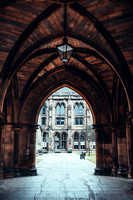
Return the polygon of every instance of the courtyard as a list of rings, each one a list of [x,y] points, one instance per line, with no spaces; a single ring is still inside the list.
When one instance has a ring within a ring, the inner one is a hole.
[[[120,178],[103,176],[96,176],[92,173],[94,173],[95,164],[89,161],[87,157],[84,161],[84,159],[80,159],[80,155],[76,153],[51,153],[47,154],[44,154],[37,157],[39,162],[36,164],[38,175],[36,176],[23,177],[11,178],[0,180],[0,200],[55,200],[53,199],[61,200],[66,199],[64,200],[70,199],[74,200],[78,199],[95,200],[128,200],[133,199],[133,180],[129,179]]]

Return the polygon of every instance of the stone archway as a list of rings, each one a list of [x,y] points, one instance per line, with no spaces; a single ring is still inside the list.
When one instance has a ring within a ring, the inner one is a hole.
[[[14,126],[14,142],[14,150],[8,159],[6,156],[7,161],[12,159],[12,164],[10,161],[10,166],[5,164],[5,169],[4,173],[8,176],[12,175],[13,176],[18,174],[25,175],[32,175],[36,174],[35,161],[35,138],[36,130],[38,127],[37,122],[39,111],[43,103],[47,97],[55,91],[64,86],[66,86],[74,90],[80,94],[86,101],[89,105],[91,109],[93,115],[95,132],[96,132],[96,169],[95,174],[110,174],[112,168],[117,166],[116,157],[117,159],[117,151],[115,142],[113,137],[115,137],[113,127],[111,126],[112,120],[112,113],[110,108],[110,104],[105,99],[104,93],[101,93],[97,84],[90,81],[89,77],[85,74],[77,70],[75,71],[73,67],[71,69],[63,66],[46,77],[43,77],[43,82],[41,79],[32,89],[29,94],[21,105],[18,110],[18,121],[17,126]],[[8,125],[6,129],[12,131],[12,125]],[[113,146],[113,150],[116,154],[112,154],[112,144]],[[8,167],[9,171],[5,171]],[[126,160],[126,154],[125,157]]]
[[[48,77],[46,77],[45,82],[41,82],[30,92],[29,96],[25,100],[24,106],[21,108],[19,110],[18,116],[21,116],[19,123],[22,124],[29,124],[29,126],[32,126],[37,127],[37,125],[35,125],[37,121],[38,115],[40,108],[47,97],[52,93],[58,89],[64,86],[65,86],[69,87],[77,92],[87,101],[91,108],[93,115],[95,126],[97,126],[97,124],[102,124],[106,126],[111,122],[110,115],[110,111],[109,107],[104,99],[104,96],[103,96],[99,93],[97,88],[91,83],[91,85],[88,81],[87,77],[82,76],[78,76],[77,72],[69,70],[65,67],[61,67],[63,68],[59,71],[60,72],[54,73]],[[97,167],[100,168],[112,168],[112,154],[111,141],[107,134],[107,136],[109,139],[110,145],[104,147],[106,149],[103,149],[103,140],[101,138],[97,138],[96,145],[97,147],[96,148],[98,152],[97,157]],[[33,139],[29,139],[29,147],[34,146],[33,137],[35,133],[36,132],[32,133],[30,131],[29,136],[29,137]],[[106,159],[103,164],[103,152],[108,150],[110,154],[109,154],[107,159]],[[90,98],[90,94],[92,91],[94,97],[95,94],[95,100],[94,98]],[[31,170],[33,167],[34,163],[33,159],[32,161]],[[32,150],[31,154],[34,159],[34,155]],[[97,145],[100,141],[101,143],[98,147]],[[24,125],[21,130],[22,132],[24,128]],[[103,126],[103,131],[106,133]],[[81,85],[81,81],[82,83],[82,88]],[[101,150],[100,148],[102,148],[102,152]],[[25,167],[24,164],[23,167]],[[35,92],[38,91],[37,93]],[[108,161],[109,158],[109,163]]]

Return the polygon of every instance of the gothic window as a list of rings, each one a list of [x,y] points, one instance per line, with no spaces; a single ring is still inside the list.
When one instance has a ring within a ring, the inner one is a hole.
[[[64,134],[63,132],[62,136],[61,140],[62,139],[61,143],[62,145],[61,144],[62,149],[66,149],[66,142],[67,136],[65,132]]]
[[[79,109],[79,114],[82,115],[83,113],[83,106],[84,105],[80,104]]]
[[[57,104],[56,111],[57,115],[61,114],[60,113],[60,106],[61,105]]]
[[[78,106],[78,104],[76,104],[75,107],[75,113],[77,116],[78,113],[78,109],[79,111]]]
[[[59,115],[64,115],[64,112],[65,108],[64,104],[59,105],[61,104],[57,104],[56,109],[56,114]]]
[[[64,115],[64,104],[62,104],[61,107],[61,115]]]
[[[75,115],[83,115],[83,105],[81,103],[80,105],[77,103],[76,102],[75,109]]]
[[[44,104],[42,108],[42,114],[46,114],[46,105]]]
[[[55,135],[55,150],[58,149],[60,149],[60,136],[57,132]]]

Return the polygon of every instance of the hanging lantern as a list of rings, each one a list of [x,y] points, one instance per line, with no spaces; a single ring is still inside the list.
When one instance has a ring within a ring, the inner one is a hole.
[[[67,42],[67,38],[65,38],[64,37],[63,42],[62,44],[57,46],[57,49],[59,53],[60,58],[63,63],[68,62],[71,56],[73,49],[73,47]]]
[[[66,4],[65,2],[64,9],[64,38],[62,44],[58,45],[57,44],[57,48],[61,61],[64,63],[68,62],[71,56],[73,49],[73,48],[68,42],[66,36]]]

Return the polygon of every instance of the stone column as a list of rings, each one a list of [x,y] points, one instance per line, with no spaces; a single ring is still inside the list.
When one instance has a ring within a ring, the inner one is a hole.
[[[127,154],[128,158],[128,176],[129,178],[133,178],[133,113],[129,113],[128,116],[128,120],[126,125],[126,129],[127,143],[127,152],[128,156]]]
[[[3,158],[3,148],[1,147],[3,147],[2,143],[3,135],[4,119],[4,117],[3,113],[0,113],[0,179],[4,177],[3,166],[3,161],[4,163]]]
[[[103,157],[103,153],[104,155],[102,144],[103,146],[103,129],[102,124],[93,124],[93,128],[95,129],[95,133],[96,147],[96,166],[94,174],[97,175],[103,175],[104,173],[104,168]]]
[[[21,127],[14,127],[14,165],[13,163],[14,167],[14,175],[16,176],[20,176],[19,161],[19,147],[20,149],[19,142],[20,128]]]
[[[36,154],[35,150],[36,138],[36,129],[39,128],[35,125],[31,125],[29,128],[29,160],[28,165],[29,171],[29,175],[37,175],[37,170],[35,166],[35,160]]]
[[[112,131],[111,129],[112,133],[112,149],[113,163],[112,175],[115,176],[119,175],[118,174],[118,158],[117,143],[117,131],[115,127],[112,127]]]

